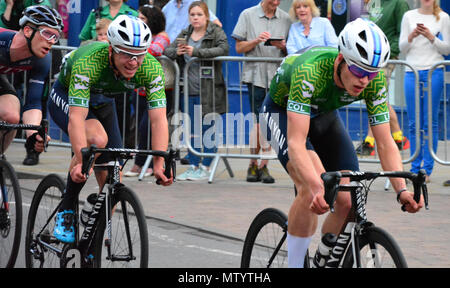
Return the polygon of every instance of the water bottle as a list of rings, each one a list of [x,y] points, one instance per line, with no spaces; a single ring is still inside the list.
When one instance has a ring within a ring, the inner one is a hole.
[[[97,194],[95,193],[91,193],[87,198],[85,202],[81,212],[80,219],[81,224],[85,227],[87,226],[88,220],[93,209],[94,203],[95,205],[97,198]]]
[[[313,262],[312,266],[316,268],[321,268],[325,267],[325,265],[330,256],[331,251],[333,247],[337,240],[337,238],[335,234],[329,233],[325,233],[322,237],[317,250],[314,256]]]

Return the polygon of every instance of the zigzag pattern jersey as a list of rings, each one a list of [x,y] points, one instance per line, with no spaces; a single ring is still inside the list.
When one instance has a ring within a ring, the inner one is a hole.
[[[113,71],[109,59],[109,44],[100,42],[96,42],[81,47],[66,55],[63,62],[59,79],[63,86],[67,88],[69,92],[69,105],[89,108],[90,93],[100,94],[111,97],[120,93],[136,88],[145,87],[148,109],[162,108],[166,107],[166,99],[164,87],[164,75],[163,70],[159,62],[151,55],[147,53],[142,64],[138,69],[134,77],[130,79],[125,79],[121,77],[117,77]]]
[[[369,118],[370,125],[376,125],[389,122],[389,115],[387,103],[387,90],[385,76],[381,70],[357,98],[350,95],[343,89],[337,87],[333,79],[334,67],[334,62],[338,54],[338,49],[330,47],[315,47],[302,54],[294,54],[286,57],[281,64],[272,80],[269,92],[272,99],[278,106],[285,107],[289,111],[309,115],[312,117],[334,110],[359,100],[364,100],[366,104]]]

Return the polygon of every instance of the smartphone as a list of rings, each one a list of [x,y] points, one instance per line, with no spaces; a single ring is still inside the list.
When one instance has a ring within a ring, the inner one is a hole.
[[[186,45],[187,43],[186,39],[184,38],[176,38],[176,41],[178,45],[182,44],[180,45]]]
[[[282,38],[271,38],[267,40],[264,44],[264,46],[272,46],[272,43],[270,42],[275,41],[281,41],[285,39]]]
[[[424,24],[422,23],[417,23],[417,26],[424,26]]]

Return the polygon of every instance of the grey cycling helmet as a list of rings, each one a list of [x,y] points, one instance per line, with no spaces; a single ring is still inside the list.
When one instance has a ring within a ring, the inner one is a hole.
[[[113,47],[120,46],[125,48],[129,48],[135,50],[141,50],[146,49],[150,46],[152,39],[152,35],[150,30],[148,26],[143,21],[136,17],[132,16],[124,15],[119,15],[115,20],[111,22],[108,28],[107,35],[108,39]]]
[[[27,7],[24,11],[22,16],[19,21],[20,27],[24,27],[27,23],[32,23],[38,26],[47,26],[56,29],[61,32],[64,26],[62,19],[59,13],[54,9],[47,6],[41,5],[35,5],[33,6]]]

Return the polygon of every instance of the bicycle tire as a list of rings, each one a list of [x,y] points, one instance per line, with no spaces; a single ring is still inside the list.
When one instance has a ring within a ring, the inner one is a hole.
[[[261,267],[259,268],[287,267],[287,242],[285,238],[287,231],[287,216],[280,210],[273,208],[266,208],[259,213],[252,222],[247,233],[244,243],[241,260],[241,268],[252,268]],[[276,248],[281,242],[283,242],[279,251],[274,255]],[[274,257],[272,262],[269,264],[271,257]]]
[[[65,189],[65,182],[61,177],[56,174],[50,174],[43,179],[38,186],[33,197],[28,216],[25,241],[25,260],[27,268],[32,268],[36,266],[34,260],[39,261],[39,267],[60,268],[60,258],[49,250],[44,249],[36,244],[35,234],[42,230],[48,221],[48,228],[45,229],[46,236],[50,239],[53,232],[55,222],[52,218],[51,213],[56,210],[60,202]],[[59,243],[61,250],[63,247],[64,243]]]
[[[362,268],[407,268],[407,263],[400,248],[392,236],[382,229],[375,226],[372,226],[365,228],[363,234],[359,236],[361,264]],[[352,268],[354,265],[352,246],[350,245],[343,262],[343,268]],[[371,248],[371,245],[376,247],[376,249]]]
[[[0,213],[0,253],[3,257],[0,257],[0,267],[6,268],[10,268],[14,267],[20,247],[22,228],[22,200],[20,187],[15,170],[6,160],[0,159],[0,171],[2,171],[2,182],[5,186],[0,188],[7,190],[6,196],[8,201],[8,209],[4,206],[3,197],[3,192],[1,192]],[[14,235],[10,235],[12,231]]]
[[[98,227],[96,232],[94,245],[95,249],[94,262],[96,269],[105,266],[115,268],[123,267],[124,268],[147,268],[149,259],[148,232],[144,210],[140,201],[136,194],[126,186],[122,186],[116,190],[111,199],[111,206],[114,210],[111,217],[112,237],[110,240],[112,254],[116,257],[126,257],[125,255],[118,255],[119,250],[123,254],[123,251],[130,252],[127,244],[124,216],[124,206],[127,211],[128,223],[132,230],[130,235],[135,237],[131,240],[133,255],[136,259],[132,261],[112,261],[106,257],[102,257],[102,255],[107,255],[107,247],[104,245],[106,222],[105,216],[100,218]],[[136,251],[136,246],[138,246],[138,254],[134,254]],[[123,226],[119,225],[120,222]],[[125,244],[125,250],[123,247]]]

